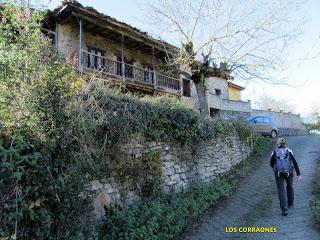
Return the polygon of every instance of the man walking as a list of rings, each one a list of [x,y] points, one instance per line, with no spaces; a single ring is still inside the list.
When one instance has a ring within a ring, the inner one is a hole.
[[[293,206],[294,198],[293,182],[294,170],[295,170],[298,180],[301,180],[300,170],[297,162],[291,149],[290,149],[285,146],[286,142],[285,138],[278,138],[277,143],[278,147],[272,151],[270,162],[270,166],[273,168],[275,176],[277,187],[280,204],[280,207],[282,211],[282,215],[285,216],[288,214],[287,209]],[[286,192],[285,189],[285,181],[286,183]]]

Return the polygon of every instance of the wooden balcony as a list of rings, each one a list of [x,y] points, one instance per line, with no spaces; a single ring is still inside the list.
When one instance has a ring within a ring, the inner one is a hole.
[[[119,61],[111,60],[103,56],[99,55],[89,52],[85,51],[81,51],[82,56],[81,67],[83,73],[95,73],[102,77],[111,78],[114,80],[122,81],[129,85],[134,85],[154,91],[158,91],[172,94],[181,96],[182,92],[182,87],[181,80],[164,75],[157,72],[153,70],[144,69],[125,63]]]

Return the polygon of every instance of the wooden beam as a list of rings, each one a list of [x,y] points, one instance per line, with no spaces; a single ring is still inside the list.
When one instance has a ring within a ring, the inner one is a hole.
[[[165,52],[165,50],[161,44],[160,42],[153,43],[151,39],[149,39],[145,36],[138,36],[138,34],[131,31],[127,29],[128,27],[117,26],[116,24],[111,22],[112,21],[98,16],[94,16],[95,20],[94,18],[89,16],[88,17],[89,13],[81,9],[75,9],[72,13],[74,16],[83,18],[85,20],[92,23],[115,32],[121,33],[122,34],[126,37],[133,39],[136,41],[155,48],[161,50],[159,51]],[[169,48],[166,50],[170,51],[170,46],[166,46]],[[106,24],[106,22],[108,23],[110,24]]]
[[[58,37],[59,33],[58,35],[59,30],[59,26],[58,22],[56,22],[55,33],[55,46],[57,50],[58,48],[58,47],[59,35]]]
[[[84,39],[83,32],[84,34],[83,27],[83,20],[80,16],[79,23],[79,65],[78,69],[79,67],[79,71],[82,75],[82,58],[83,42],[83,37]]]
[[[157,84],[156,74],[155,65],[155,58],[154,60],[155,56],[155,50],[153,46],[152,49],[152,63],[153,73],[154,83],[153,83],[155,87]]]
[[[125,66],[124,51],[124,35],[122,32],[121,39],[121,63],[122,61],[121,66],[123,81],[125,81]]]

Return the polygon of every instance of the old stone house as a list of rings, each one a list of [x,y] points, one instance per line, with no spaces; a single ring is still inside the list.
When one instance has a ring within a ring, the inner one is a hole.
[[[178,66],[168,66],[166,58],[180,49],[168,43],[152,38],[146,33],[140,30],[101,13],[90,7],[83,7],[80,3],[70,0],[64,2],[49,15],[46,27],[54,39],[54,43],[60,53],[61,53],[75,65],[81,74],[95,73],[95,75],[107,82],[112,82],[121,81],[128,91],[138,91],[145,94],[166,93],[176,95],[189,106],[198,109],[197,96],[194,83],[189,79],[179,73]],[[238,116],[240,112],[249,115],[250,109],[250,102],[242,102],[240,92],[243,88],[222,77],[210,77],[208,80],[207,96],[211,114],[213,116]]]

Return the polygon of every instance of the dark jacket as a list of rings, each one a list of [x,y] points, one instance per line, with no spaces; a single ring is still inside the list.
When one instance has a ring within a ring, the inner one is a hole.
[[[292,162],[294,166],[294,168],[298,176],[300,175],[300,170],[297,162],[295,158],[292,150],[288,148],[289,155]],[[271,155],[270,164],[270,165],[273,169],[275,162],[276,164],[276,158],[275,151],[273,151]],[[285,146],[279,146],[279,148],[285,148]]]

